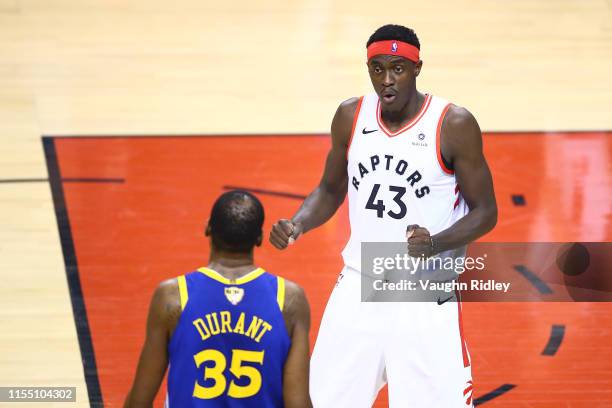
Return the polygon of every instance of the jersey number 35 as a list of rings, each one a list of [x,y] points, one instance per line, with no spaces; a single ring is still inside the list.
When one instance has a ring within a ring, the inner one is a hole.
[[[215,385],[208,387],[202,386],[196,380],[194,388],[193,397],[201,399],[211,399],[221,396],[227,390],[227,396],[235,398],[245,398],[250,397],[258,393],[261,388],[262,382],[262,377],[260,372],[256,367],[242,365],[243,362],[247,362],[263,364],[264,355],[264,351],[252,351],[236,349],[232,350],[232,357],[229,371],[237,378],[244,377],[248,377],[250,381],[248,385],[242,386],[236,385],[232,379],[228,388],[227,384],[227,380],[224,374],[227,364],[225,356],[220,351],[213,349],[206,349],[194,355],[195,365],[199,367],[206,362],[212,362],[215,364],[210,367],[205,367],[204,374],[204,380],[212,379]]]

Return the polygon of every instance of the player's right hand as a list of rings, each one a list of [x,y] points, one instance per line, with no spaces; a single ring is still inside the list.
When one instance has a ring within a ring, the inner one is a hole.
[[[292,222],[291,220],[283,219],[274,224],[270,233],[270,243],[275,247],[279,249],[285,249],[289,245],[293,243],[299,236],[302,232],[301,224]]]

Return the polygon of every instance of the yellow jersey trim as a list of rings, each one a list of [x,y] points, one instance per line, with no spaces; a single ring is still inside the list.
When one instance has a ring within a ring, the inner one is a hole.
[[[184,275],[177,277],[180,299],[181,306],[181,310],[184,310],[188,300],[188,294],[186,280]]]
[[[263,274],[265,270],[261,268],[258,268],[235,280],[231,280],[225,277],[219,273],[211,269],[204,267],[202,267],[197,270],[200,272],[211,278],[224,284],[233,285],[238,285],[246,283],[254,280]]]
[[[277,302],[281,311],[283,310],[285,299],[285,282],[284,278],[281,277],[277,277],[277,284],[278,282],[277,291]]]

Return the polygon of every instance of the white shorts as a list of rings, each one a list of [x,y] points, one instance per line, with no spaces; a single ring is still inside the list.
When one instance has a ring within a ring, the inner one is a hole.
[[[314,408],[350,408],[371,407],[380,389],[388,382],[389,404],[390,408],[464,408],[473,406],[470,358],[462,335],[461,320],[461,304],[454,299],[439,305],[435,302],[361,302],[361,280],[359,271],[345,267],[339,277],[325,310],[311,360],[310,390]]]

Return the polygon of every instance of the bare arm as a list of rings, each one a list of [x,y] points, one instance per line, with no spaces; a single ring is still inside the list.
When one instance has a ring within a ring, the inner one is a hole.
[[[423,228],[415,229],[414,233],[409,238],[409,251],[412,256],[423,254],[427,256],[470,243],[491,230],[497,222],[497,207],[493,187],[492,177],[483,153],[482,138],[480,129],[476,120],[470,112],[461,107],[451,106],[443,122],[441,137],[442,156],[451,162],[454,170],[461,193],[470,210],[468,214],[450,227],[429,239],[429,232]]]
[[[164,376],[168,364],[167,345],[181,310],[178,286],[176,279],[172,279],[161,283],[156,290],[152,299],[147,320],[146,337],[140,357],[133,385],[125,401],[124,408],[152,408],[154,400]]]
[[[331,130],[332,146],[327,156],[324,172],[319,185],[308,196],[291,220],[281,220],[273,226],[270,236],[270,242],[279,249],[283,249],[287,247],[290,238],[296,239],[299,235],[323,224],[333,216],[344,200],[347,192],[348,181],[346,156],[351,135],[352,125],[358,102],[358,98],[352,98],[340,104],[333,119]]]
[[[309,394],[309,347],[310,309],[304,291],[299,286],[292,282],[286,281],[286,304],[283,312],[287,328],[291,338],[291,347],[284,367],[283,384],[283,395],[284,403],[286,408],[312,408],[312,405]]]

